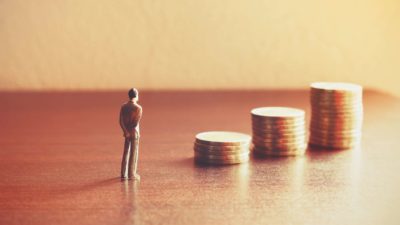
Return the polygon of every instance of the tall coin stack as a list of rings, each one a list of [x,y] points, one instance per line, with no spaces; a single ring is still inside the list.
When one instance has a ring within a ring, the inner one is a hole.
[[[197,134],[196,139],[194,145],[194,158],[197,163],[209,164],[216,165],[225,165],[243,163],[248,161],[250,152],[249,147],[251,139],[250,135],[235,132],[217,131],[210,131]]]
[[[306,142],[305,121],[305,112],[299,109],[284,107],[263,107],[259,108],[256,108],[251,111],[252,125],[253,136],[252,134],[253,153],[259,156],[288,156],[301,155],[305,153],[307,146]]]
[[[312,110],[310,129],[310,137],[309,141],[310,145],[330,149],[346,149],[358,147],[361,141],[361,133],[363,117],[362,87],[356,84],[328,82],[316,82],[311,84],[311,93],[310,98]]]

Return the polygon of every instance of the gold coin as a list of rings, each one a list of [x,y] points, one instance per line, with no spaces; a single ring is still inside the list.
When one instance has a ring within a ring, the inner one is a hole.
[[[304,124],[300,126],[287,127],[277,128],[276,127],[274,128],[266,126],[264,127],[256,125],[254,125],[252,126],[252,130],[255,132],[266,132],[271,133],[269,132],[280,133],[296,132],[304,130],[306,126]]]
[[[271,126],[281,127],[290,126],[300,126],[304,124],[305,123],[305,119],[304,118],[300,119],[289,119],[285,120],[281,119],[278,120],[274,119],[255,119],[253,116],[252,120],[252,124],[254,125]]]
[[[281,136],[275,135],[254,135],[252,136],[252,140],[256,140],[270,142],[280,141],[281,142],[287,142],[293,140],[300,140],[306,136],[306,134],[305,132],[301,134],[291,135],[285,135],[287,136],[279,135]]]
[[[333,133],[340,134],[354,134],[361,133],[362,129],[359,129],[359,127],[351,129],[344,129],[326,128],[322,129],[320,128],[310,127],[309,132],[310,130],[310,134],[316,133],[317,134],[335,134]]]
[[[244,163],[249,161],[249,155],[246,155],[248,156],[238,159],[234,159],[226,160],[214,159],[196,158],[195,157],[195,162],[198,163],[202,164],[217,165],[226,165],[237,164]]]
[[[274,147],[270,147],[260,146],[254,145],[251,150],[253,151],[264,152],[292,152],[305,151],[307,147],[307,143],[304,143],[304,144],[293,147],[286,147],[282,148]]]
[[[320,127],[327,126],[335,125],[348,126],[360,126],[363,124],[363,120],[361,119],[334,119],[324,118],[321,118],[317,119],[312,119],[310,122],[310,126]]]
[[[352,95],[362,94],[362,86],[356,84],[339,82],[315,82],[310,84],[310,87],[312,91],[327,93],[338,94],[354,94]]]
[[[359,140],[363,137],[362,136],[361,134],[345,135],[322,135],[312,134],[314,135],[310,135],[309,139],[317,140],[321,140],[331,142],[342,141]]]
[[[306,130],[306,128],[304,127],[293,130],[295,129],[277,129],[271,130],[273,129],[268,129],[252,128],[252,134],[266,135],[273,135],[275,134],[279,136],[279,135],[283,136],[287,135],[300,134],[305,132]]]
[[[194,145],[195,147],[207,149],[213,149],[222,151],[229,150],[239,150],[245,148],[247,148],[249,145],[249,143],[241,145],[235,146],[227,146],[219,145],[221,146],[212,145],[208,145],[197,143],[195,141]]]
[[[272,134],[253,134],[252,139],[263,140],[297,140],[302,138],[306,136],[306,132],[301,133],[289,135],[285,135],[279,134],[280,135]]]
[[[334,139],[336,140],[330,139],[324,139],[316,138],[312,136],[310,136],[309,142],[311,143],[324,145],[327,146],[343,146],[343,145],[347,146],[348,145],[352,145],[361,141],[361,138],[342,139]]]
[[[249,147],[240,149],[230,150],[224,150],[210,149],[204,148],[194,147],[194,151],[204,154],[217,155],[235,155],[244,153],[248,151],[249,151]]]
[[[330,109],[316,108],[311,108],[311,115],[315,117],[316,116],[324,116],[343,117],[350,117],[361,116],[365,113],[363,113],[363,109],[359,109],[350,111],[338,110]]]
[[[339,136],[352,135],[356,135],[361,134],[361,129],[344,130],[340,129],[336,130],[332,129],[331,130],[325,129],[318,129],[310,128],[310,135],[314,135],[325,136],[329,135],[333,136],[334,135]]]
[[[315,138],[332,140],[339,139],[351,139],[360,138],[362,137],[362,133],[360,132],[349,132],[347,133],[338,131],[334,133],[333,132],[329,133],[330,132],[310,132],[310,138]]]
[[[312,147],[318,148],[331,149],[352,149],[356,148],[360,146],[360,142],[356,143],[349,144],[345,145],[344,144],[340,145],[327,144],[321,143],[315,143],[311,142],[308,144]]]
[[[361,98],[333,98],[322,96],[311,96],[309,100],[311,106],[331,107],[350,108],[364,107],[363,106],[363,99]]]
[[[312,98],[311,97],[310,102],[312,106],[326,107],[345,108],[358,108],[363,107],[363,101],[360,99],[342,100],[344,99],[332,99],[316,98]]]
[[[247,156],[249,154],[250,150],[248,150],[245,152],[240,154],[230,155],[219,155],[207,154],[196,151],[194,153],[196,158],[208,159],[223,160],[229,160],[240,159]]]
[[[260,151],[256,149],[253,152],[254,155],[257,156],[261,157],[270,156],[297,156],[304,155],[306,151],[304,148],[304,150],[290,151]]]
[[[362,122],[364,118],[360,116],[358,117],[338,117],[320,116],[314,116],[312,117],[311,118],[311,122],[314,122],[324,124],[337,123],[360,123]]]
[[[357,142],[361,141],[362,138],[360,137],[347,137],[349,138],[341,137],[335,137],[327,138],[311,136],[310,135],[309,142],[325,143],[330,144],[335,144],[350,143]]]
[[[311,106],[311,113],[318,114],[323,114],[334,115],[341,114],[350,115],[359,114],[363,114],[363,108],[336,108],[330,107],[332,108],[325,107],[327,108],[316,106]]]
[[[363,96],[362,93],[354,94],[356,93],[344,93],[340,94],[340,93],[329,92],[325,92],[321,91],[311,90],[310,95],[310,100],[320,100],[330,102],[328,101],[333,101],[337,102],[341,101],[342,102],[361,101],[363,100]]]
[[[306,143],[305,139],[304,141],[302,141],[282,143],[276,142],[278,143],[261,142],[253,141],[253,145],[259,147],[274,149],[296,149],[302,146]]]
[[[256,108],[252,110],[251,111],[252,118],[259,118],[274,121],[280,121],[295,120],[299,119],[304,118],[305,113],[304,110],[286,107],[263,107],[259,108]]]
[[[331,150],[335,149],[339,150],[350,149],[354,149],[359,147],[360,145],[360,143],[354,144],[355,145],[350,145],[344,146],[346,145],[336,146],[326,145],[313,143],[309,143],[310,148],[315,149]]]
[[[219,146],[238,146],[245,145],[250,143],[251,138],[249,135],[241,133],[236,132],[218,131],[211,131],[207,132],[203,132],[196,135],[196,143],[204,145]]]
[[[195,150],[196,149],[200,149],[212,151],[239,151],[243,149],[248,149],[249,145],[249,144],[238,146],[216,146],[204,145],[196,143],[194,145]]]
[[[305,127],[305,122],[304,119],[301,123],[295,124],[282,124],[274,125],[262,123],[256,122],[252,122],[252,128],[258,129],[273,130],[279,129],[280,130],[288,130],[299,129]]]
[[[347,103],[362,102],[363,98],[362,94],[354,95],[355,94],[347,95],[341,95],[328,93],[322,92],[311,91],[310,100],[311,101],[312,101],[316,100],[317,102],[322,101],[328,103]]]
[[[359,123],[330,123],[320,124],[322,123],[311,122],[309,128],[309,132],[310,130],[319,131],[319,130],[326,131],[354,131],[359,130],[359,132],[362,128],[362,124],[361,122]]]
[[[264,116],[251,114],[251,119],[260,122],[270,123],[274,124],[275,123],[280,124],[278,123],[287,121],[290,122],[294,122],[298,121],[301,122],[305,117],[305,115],[301,116],[293,117],[282,117]]]

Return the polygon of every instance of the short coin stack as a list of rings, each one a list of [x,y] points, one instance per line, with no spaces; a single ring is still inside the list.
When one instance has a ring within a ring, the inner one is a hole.
[[[346,83],[324,82],[311,83],[311,93],[310,98],[312,109],[310,129],[310,137],[309,141],[310,145],[330,149],[344,149],[355,148],[360,144],[361,138],[361,131],[363,118],[362,87],[358,85]]]
[[[256,108],[251,111],[252,125],[252,129],[253,133],[252,137],[253,153],[259,156],[288,156],[301,155],[305,153],[307,147],[305,135],[306,135],[305,128],[305,112],[299,109],[284,107],[262,107],[260,108]]]
[[[249,154],[250,152],[249,147],[251,139],[250,135],[235,132],[217,131],[210,131],[197,134],[196,139],[194,144],[195,162],[200,163],[217,165],[221,165],[236,164],[246,162],[249,160]]]

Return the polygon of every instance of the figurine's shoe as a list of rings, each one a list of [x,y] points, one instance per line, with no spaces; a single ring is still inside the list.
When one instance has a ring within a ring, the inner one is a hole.
[[[127,177],[122,176],[120,177],[121,181],[124,181],[130,179]]]
[[[133,176],[134,180],[140,181],[140,175],[138,174],[136,174]]]

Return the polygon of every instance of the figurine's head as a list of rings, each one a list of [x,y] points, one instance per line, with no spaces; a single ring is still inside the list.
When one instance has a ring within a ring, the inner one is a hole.
[[[136,88],[131,88],[128,93],[129,99],[131,100],[135,99],[133,100],[138,100],[139,96],[139,94]]]

